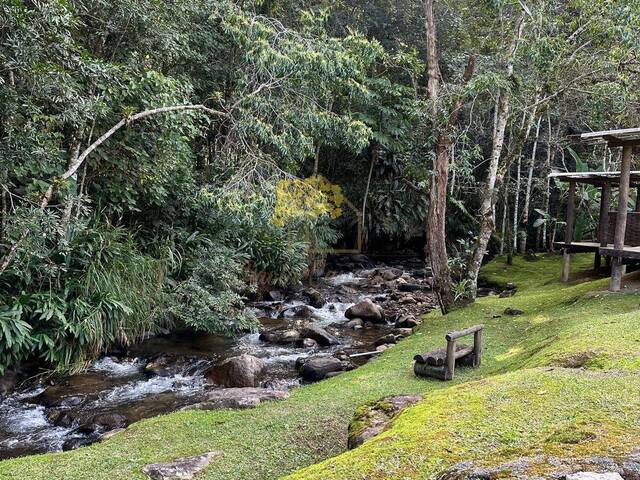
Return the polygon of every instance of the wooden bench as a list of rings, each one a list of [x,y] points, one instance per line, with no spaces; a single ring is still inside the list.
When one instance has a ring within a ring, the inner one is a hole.
[[[416,375],[437,378],[443,380],[453,380],[456,363],[461,366],[470,366],[475,368],[481,365],[482,345],[482,331],[485,325],[475,325],[464,330],[455,332],[450,332],[445,335],[447,343],[446,348],[439,348],[433,351],[422,354],[414,355],[414,371]],[[457,344],[458,339],[472,334],[474,334],[474,342],[473,347]]]

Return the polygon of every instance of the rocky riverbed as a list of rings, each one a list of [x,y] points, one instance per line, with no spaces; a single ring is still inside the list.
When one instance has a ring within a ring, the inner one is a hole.
[[[5,393],[0,403],[0,458],[76,448],[109,436],[138,420],[180,409],[248,408],[264,401],[286,398],[289,390],[303,383],[318,381],[357,367],[411,333],[413,328],[420,323],[420,316],[434,308],[435,304],[431,291],[429,273],[418,258],[375,263],[365,256],[336,257],[330,264],[325,276],[312,284],[290,291],[270,291],[266,300],[251,303],[261,321],[260,331],[233,339],[184,332],[150,338],[124,352],[103,357],[82,374],[41,379],[17,379],[15,386],[8,375],[4,380]]]

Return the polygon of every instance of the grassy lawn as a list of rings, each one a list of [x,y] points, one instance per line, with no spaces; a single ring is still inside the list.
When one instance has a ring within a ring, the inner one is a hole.
[[[143,465],[216,450],[224,452],[197,478],[210,479],[274,479],[294,472],[292,479],[430,478],[457,461],[471,458],[486,463],[539,453],[580,455],[625,453],[640,442],[640,375],[639,295],[635,293],[611,294],[604,292],[608,280],[584,280],[567,285],[558,284],[560,257],[549,257],[533,263],[517,259],[510,268],[499,258],[484,269],[484,275],[493,282],[515,282],[520,289],[514,298],[489,297],[445,317],[433,312],[417,332],[363,367],[326,381],[294,390],[288,401],[268,403],[246,411],[181,412],[142,421],[102,443],[65,453],[41,455],[0,462],[0,478],[41,479],[127,479],[144,478],[140,472]],[[412,370],[412,355],[442,345],[445,332],[477,323],[486,324],[483,364],[479,369],[460,369],[452,383],[414,377]],[[347,426],[356,406],[388,394],[421,393],[426,399],[403,413],[395,422],[393,428],[355,450],[346,453]],[[577,256],[572,264],[576,273],[590,268],[591,256]],[[526,313],[519,317],[499,316],[507,306],[522,309]],[[580,365],[585,369],[563,368]]]

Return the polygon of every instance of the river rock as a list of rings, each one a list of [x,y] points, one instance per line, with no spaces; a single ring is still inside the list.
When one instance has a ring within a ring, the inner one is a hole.
[[[584,472],[579,472],[567,475],[566,474],[565,480],[623,480],[623,477],[619,473],[615,472],[604,473]]]
[[[68,412],[60,410],[55,409],[47,410],[46,416],[50,423],[54,424],[56,426],[67,428],[71,427],[74,421],[73,417]]]
[[[303,338],[301,342],[301,346],[304,348],[310,349],[314,349],[318,347],[319,345],[317,341],[311,338]]]
[[[419,284],[411,283],[403,283],[398,285],[398,289],[402,292],[414,292],[419,291],[423,289],[423,286]]]
[[[385,268],[381,268],[374,270],[372,277],[380,276],[384,281],[391,281],[396,279],[402,276],[403,270],[396,268],[390,267]]]
[[[400,395],[400,396],[386,397],[379,400],[367,403],[357,408],[353,418],[349,425],[348,432],[348,448],[353,449],[387,429],[393,420],[401,411],[423,399],[421,395]]]
[[[107,431],[122,428],[127,425],[127,421],[125,417],[117,413],[107,413],[103,414],[99,414],[92,417],[90,421],[91,424],[98,426]]]
[[[99,440],[100,441],[104,441],[112,437],[121,432],[125,431],[125,428],[117,428],[112,430],[111,430],[104,433],[100,435]]]
[[[420,322],[416,317],[412,316],[406,315],[398,318],[395,323],[396,328],[413,328],[421,324],[420,323]]]
[[[524,314],[524,311],[516,308],[514,308],[509,307],[505,309],[503,313],[507,315],[514,316],[520,316]]]
[[[413,333],[413,329],[409,328],[397,328],[394,330],[394,334],[396,334],[396,339],[400,338],[404,338],[412,335]]]
[[[364,323],[362,319],[358,318],[355,318],[346,323],[346,326],[347,328],[356,329],[356,327],[358,327],[362,328],[363,324]]]
[[[374,346],[386,345],[390,344],[394,344],[396,343],[396,339],[395,335],[391,334],[387,334],[379,338],[374,341]]]
[[[304,295],[309,299],[310,305],[316,308],[322,308],[326,302],[321,293],[317,290],[313,288],[308,288],[303,291]]]
[[[331,334],[321,327],[314,325],[309,325],[303,329],[300,334],[304,338],[310,338],[316,341],[319,345],[323,346],[327,346],[336,345],[340,343],[336,337]]]
[[[244,354],[239,356],[229,358],[221,363],[210,368],[205,374],[208,380],[218,385],[226,387],[256,387],[258,382],[258,378],[265,366],[264,361],[251,355]]]
[[[264,388],[246,387],[242,388],[228,388],[209,391],[205,400],[199,403],[183,407],[182,410],[213,410],[227,408],[232,408],[241,409],[254,407],[264,401],[281,400],[288,398],[289,392]]]
[[[179,459],[172,462],[164,463],[159,463],[147,465],[142,468],[142,472],[152,480],[191,480],[198,473],[208,466],[211,461],[222,454],[221,452],[213,451],[200,455]]]
[[[289,330],[282,330],[263,332],[259,335],[260,340],[270,343],[279,344],[292,344],[300,341],[301,337],[300,333],[296,330],[291,329]]]
[[[95,441],[95,437],[75,437],[67,440],[63,443],[62,448],[63,451],[67,451],[75,449],[84,446],[89,445]]]
[[[279,290],[271,290],[266,295],[269,300],[279,302],[284,300],[285,299],[285,295]]]
[[[18,377],[16,372],[8,370],[0,378],[0,397],[5,396],[12,392],[15,388],[17,383],[17,379]]]
[[[179,371],[183,363],[183,362],[174,356],[170,355],[160,355],[160,356],[147,363],[144,368],[145,372],[164,377],[168,377],[173,375]]]
[[[344,370],[344,365],[339,359],[332,357],[314,357],[306,360],[302,365],[300,369],[300,373],[303,379],[307,381],[318,381],[324,379],[331,372],[335,372]]]
[[[345,316],[350,319],[358,318],[378,323],[384,323],[384,312],[382,308],[376,304],[369,298],[366,298],[350,307],[345,311]]]
[[[312,308],[307,305],[298,305],[289,308],[283,311],[279,316],[290,317],[303,317],[308,318],[313,316],[315,312]]]
[[[343,284],[338,288],[338,292],[344,294],[348,295],[352,295],[358,293],[358,291],[355,287],[345,284]]]

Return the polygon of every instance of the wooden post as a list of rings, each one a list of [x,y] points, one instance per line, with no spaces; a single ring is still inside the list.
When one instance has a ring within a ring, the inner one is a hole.
[[[452,380],[454,375],[455,365],[456,339],[452,339],[447,341],[446,367],[444,376],[444,380]]]
[[[628,205],[630,174],[631,164],[633,153],[633,147],[626,144],[623,148],[621,173],[619,187],[619,200],[618,211],[616,221],[614,241],[614,251],[622,251],[624,246]],[[614,292],[619,291],[621,287],[622,278],[625,269],[622,261],[622,257],[614,257],[612,265],[612,273],[610,285],[610,290]]]
[[[481,363],[482,349],[482,330],[477,330],[474,334],[473,368],[479,367]]]
[[[561,276],[562,282],[568,282],[570,270],[570,255],[568,246],[571,244],[573,236],[573,231],[575,219],[575,191],[576,185],[575,181],[569,181],[569,189],[567,203],[567,208],[565,232],[565,240],[564,238],[565,247],[563,253],[562,275]]]
[[[610,202],[611,186],[609,183],[605,183],[602,188],[601,194],[600,211],[599,223],[598,238],[601,246],[604,247],[609,243],[607,241],[609,225],[609,216]]]
[[[598,230],[598,239],[601,247],[605,247],[607,244],[607,239],[609,224],[609,219],[610,197],[611,187],[609,183],[603,183],[601,190],[600,208]],[[595,270],[599,271],[601,267],[601,257],[598,251],[595,255]]]

